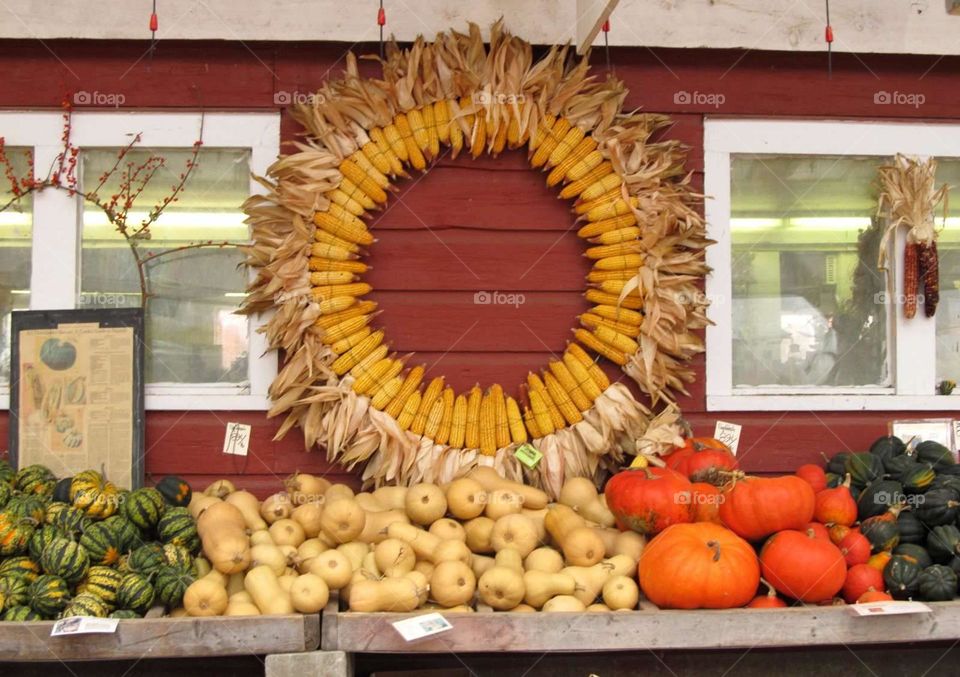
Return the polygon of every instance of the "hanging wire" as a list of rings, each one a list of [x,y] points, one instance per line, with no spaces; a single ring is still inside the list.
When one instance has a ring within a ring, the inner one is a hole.
[[[152,61],[156,47],[156,33],[158,29],[157,0],[152,0],[152,11],[149,22],[149,26],[151,33],[151,42],[149,50],[151,62]]]
[[[385,10],[383,6],[383,0],[380,0],[379,4],[379,8],[377,16],[377,21],[379,28],[379,48],[380,58],[384,59],[384,28],[386,21]]]
[[[609,41],[610,21],[608,18],[602,25],[602,29],[604,36],[606,63],[608,73],[612,72],[611,63]]]
[[[830,0],[825,0],[826,6],[826,16],[825,39],[828,49],[828,78],[832,80],[832,46],[834,39],[833,31],[830,19]]]

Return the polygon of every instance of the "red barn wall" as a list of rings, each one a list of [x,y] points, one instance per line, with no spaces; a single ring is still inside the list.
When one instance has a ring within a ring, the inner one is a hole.
[[[585,305],[580,296],[586,269],[568,205],[558,200],[517,151],[495,158],[444,158],[425,174],[402,183],[398,195],[372,223],[379,239],[369,259],[375,269],[369,277],[383,312],[379,318],[398,353],[416,352],[412,363],[425,362],[432,374],[444,374],[457,389],[497,381],[514,392],[528,370],[540,368],[562,348]],[[704,119],[709,115],[948,120],[960,114],[960,57],[836,55],[832,80],[827,78],[825,55],[726,51],[623,49],[613,51],[614,72],[631,89],[625,107],[671,114],[675,124],[663,134],[690,146],[688,167],[702,187]],[[124,94],[124,108],[273,110],[275,92],[307,92],[342,68],[343,44],[304,44],[162,43],[151,58],[141,42],[7,41],[0,44],[0,64],[6,84],[0,91],[0,108],[52,108],[76,90]],[[281,478],[297,470],[325,474],[333,479],[357,481],[327,464],[323,452],[305,453],[296,431],[280,441],[272,441],[280,421],[267,421],[261,412],[148,412],[146,436],[146,471],[152,476],[177,473],[201,485],[216,476],[243,476],[238,482],[262,495],[276,489]],[[747,471],[780,472],[842,449],[863,449],[899,413],[785,411],[757,413],[724,413],[721,417],[744,424],[740,455]],[[702,358],[696,364],[700,379],[680,404],[697,433],[709,434],[716,416],[705,411]],[[241,421],[254,426],[249,458],[225,457],[221,453],[225,421]],[[924,94],[926,102],[920,108],[874,104],[874,93],[881,90]],[[523,295],[523,305],[475,305],[474,294],[481,291]],[[674,101],[678,92],[723,94],[721,106],[683,105]],[[285,114],[282,127],[283,141],[295,138],[298,126]],[[0,435],[6,435],[7,414],[0,412]]]

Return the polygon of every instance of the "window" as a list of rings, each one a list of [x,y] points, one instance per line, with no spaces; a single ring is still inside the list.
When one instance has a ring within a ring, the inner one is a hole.
[[[898,153],[938,158],[938,182],[960,186],[960,127],[950,125],[744,120],[707,120],[705,131],[705,185],[708,231],[717,244],[707,250],[707,259],[713,270],[706,283],[714,326],[707,329],[707,408],[713,410],[956,409],[958,400],[936,394],[939,381],[960,379],[960,209],[954,208],[941,235],[941,301],[935,318],[903,319],[901,305],[892,303],[886,275],[877,266],[883,220],[877,218],[877,169]],[[903,229],[887,250],[897,290],[901,289]]]
[[[28,194],[9,208],[0,213],[0,383],[8,383],[10,372],[10,311],[29,308],[31,265],[30,246],[32,227],[32,199]],[[15,177],[25,177],[29,170],[30,148],[8,146],[5,150]],[[0,205],[6,205],[15,197],[8,182],[4,180],[0,186]]]
[[[236,247],[177,249],[197,241],[237,243],[250,239],[240,206],[249,194],[260,190],[250,173],[263,175],[279,151],[279,118],[276,114],[208,113],[203,118],[203,146],[181,194],[150,228],[151,237],[137,248],[144,255],[153,256],[144,269],[150,292],[146,307],[146,404],[148,409],[266,409],[268,385],[276,373],[276,356],[267,354],[265,338],[256,331],[259,320],[235,314],[249,278]],[[98,208],[76,196],[49,189],[35,194],[22,212],[0,212],[0,301],[0,321],[7,322],[9,297],[16,308],[116,307],[141,304],[139,274],[127,243]],[[89,190],[116,161],[118,152],[138,132],[143,136],[123,160],[138,165],[152,154],[164,157],[166,162],[137,201],[128,222],[139,223],[149,209],[170,192],[192,155],[192,146],[200,135],[201,115],[194,113],[148,114],[87,112],[74,113],[72,143],[80,148],[78,175],[81,187]],[[0,113],[0,136],[36,155],[36,175],[44,176],[60,149],[62,118],[58,113],[10,113]],[[0,406],[6,406],[8,372],[0,372]],[[112,195],[116,186],[104,185],[99,194]],[[0,342],[0,358],[8,351]]]

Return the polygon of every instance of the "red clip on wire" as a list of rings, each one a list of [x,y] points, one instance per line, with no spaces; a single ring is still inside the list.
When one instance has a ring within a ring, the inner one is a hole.
[[[151,31],[156,32],[158,29],[158,18],[156,13],[151,13],[149,27]]]
[[[385,11],[382,7],[378,9],[377,22],[379,26],[384,26],[386,23]]]
[[[827,43],[832,43],[834,40],[834,36],[832,26],[828,24],[825,29],[825,39]]]
[[[604,22],[602,26],[602,31],[607,34],[610,30],[610,23],[609,19]]]

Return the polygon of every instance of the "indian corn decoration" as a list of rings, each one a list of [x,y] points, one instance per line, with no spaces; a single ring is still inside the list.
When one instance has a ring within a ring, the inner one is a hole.
[[[244,207],[254,232],[247,263],[259,272],[243,307],[248,313],[276,310],[264,329],[271,348],[285,351],[286,361],[271,387],[271,416],[285,416],[277,437],[298,426],[304,430],[306,448],[324,447],[329,459],[351,468],[362,464],[364,481],[371,484],[447,481],[478,464],[495,465],[505,476],[535,484],[556,495],[566,477],[596,477],[620,466],[626,454],[652,458],[680,440],[679,415],[672,398],[694,379],[689,360],[704,349],[696,330],[706,327],[706,304],[698,289],[707,270],[702,257],[708,241],[679,143],[655,137],[670,121],[662,115],[620,111],[628,90],[619,80],[594,81],[586,59],[577,60],[567,47],[555,47],[534,63],[531,46],[496,24],[486,46],[474,24],[466,35],[451,30],[430,43],[420,38],[407,50],[391,44],[382,63],[383,79],[361,78],[354,55],[348,55],[342,79],[324,83],[313,101],[290,110],[307,131],[293,154],[279,158],[261,182],[266,191],[249,199]],[[573,207],[592,267],[584,296],[593,305],[580,319],[566,350],[512,391],[496,384],[458,393],[408,356],[398,356],[376,323],[377,305],[366,299],[364,252],[376,242],[366,219],[388,201],[393,182],[425,169],[443,153],[493,153],[526,147],[531,162]],[[654,416],[622,383],[612,383],[597,362],[601,356],[620,366],[662,410]],[[518,445],[532,443],[544,456],[534,469],[525,468],[514,456]]]

